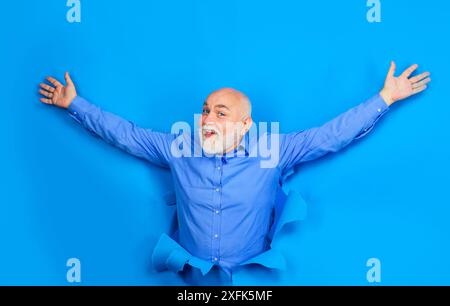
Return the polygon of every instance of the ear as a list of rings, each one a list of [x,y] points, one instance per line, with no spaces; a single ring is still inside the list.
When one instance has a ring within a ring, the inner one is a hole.
[[[248,131],[251,127],[253,123],[253,121],[251,117],[252,116],[246,116],[243,120],[243,134],[244,136],[247,131],[248,133]]]

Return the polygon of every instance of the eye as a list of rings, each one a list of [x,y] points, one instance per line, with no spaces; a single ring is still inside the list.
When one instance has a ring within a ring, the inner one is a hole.
[[[209,114],[209,109],[206,109],[206,108],[202,110],[202,114],[206,114],[205,115]]]
[[[222,112],[218,112],[218,116],[220,117],[224,117],[225,115],[226,114]]]

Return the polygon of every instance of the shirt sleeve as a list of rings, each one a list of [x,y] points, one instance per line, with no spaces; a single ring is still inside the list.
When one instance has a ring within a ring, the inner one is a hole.
[[[175,138],[175,134],[162,133],[142,128],[131,122],[111,113],[104,111],[100,108],[90,103],[84,97],[76,96],[68,108],[68,114],[91,133],[101,138],[106,142],[115,146],[133,155],[146,160],[163,167],[169,167],[171,156],[171,143]]]
[[[280,135],[280,165],[283,171],[287,171],[296,165],[300,163],[313,160],[323,156],[330,152],[336,152],[348,145],[354,140],[365,136],[372,130],[376,122],[388,111],[389,107],[380,95],[377,95],[362,103],[350,109],[319,127],[316,127],[296,132]]]

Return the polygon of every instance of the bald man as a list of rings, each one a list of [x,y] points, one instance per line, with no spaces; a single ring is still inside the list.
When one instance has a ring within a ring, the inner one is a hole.
[[[395,63],[392,62],[382,90],[370,99],[348,110],[321,126],[286,134],[268,134],[251,136],[249,131],[252,126],[251,105],[247,96],[235,89],[224,88],[211,93],[204,103],[197,136],[157,132],[139,127],[131,122],[103,110],[77,95],[75,87],[67,71],[65,75],[66,86],[51,76],[47,78],[50,84],[41,83],[39,92],[43,95],[41,102],[67,109],[70,116],[88,130],[129,153],[153,163],[170,169],[173,177],[177,214],[178,230],[170,237],[162,236],[153,254],[154,263],[157,270],[171,269],[175,271],[187,271],[197,277],[202,277],[212,271],[221,279],[224,275],[230,279],[235,269],[245,262],[257,262],[254,258],[270,249],[274,209],[284,176],[301,163],[313,160],[332,152],[338,151],[353,141],[366,135],[392,104],[425,90],[431,79],[428,72],[411,77],[418,66],[414,65],[395,78]],[[271,147],[276,147],[279,153],[276,164],[269,167],[262,167],[262,154],[256,154],[260,142],[269,143]],[[191,146],[200,143],[201,155],[181,154],[178,150],[183,146]]]

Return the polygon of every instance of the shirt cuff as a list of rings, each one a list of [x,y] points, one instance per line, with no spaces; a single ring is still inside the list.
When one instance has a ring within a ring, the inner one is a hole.
[[[369,100],[367,104],[368,104],[369,112],[372,110],[376,110],[377,114],[381,114],[388,110],[389,108],[388,104],[387,104],[379,93],[370,99]]]
[[[83,116],[88,110],[91,105],[88,101],[83,98],[79,96],[76,96],[72,101],[67,110],[69,115],[79,123],[81,123]]]
[[[372,130],[375,124],[390,108],[388,104],[384,100],[379,93],[378,94],[369,99],[365,104],[368,126],[354,139],[358,139],[365,136],[367,134]]]

